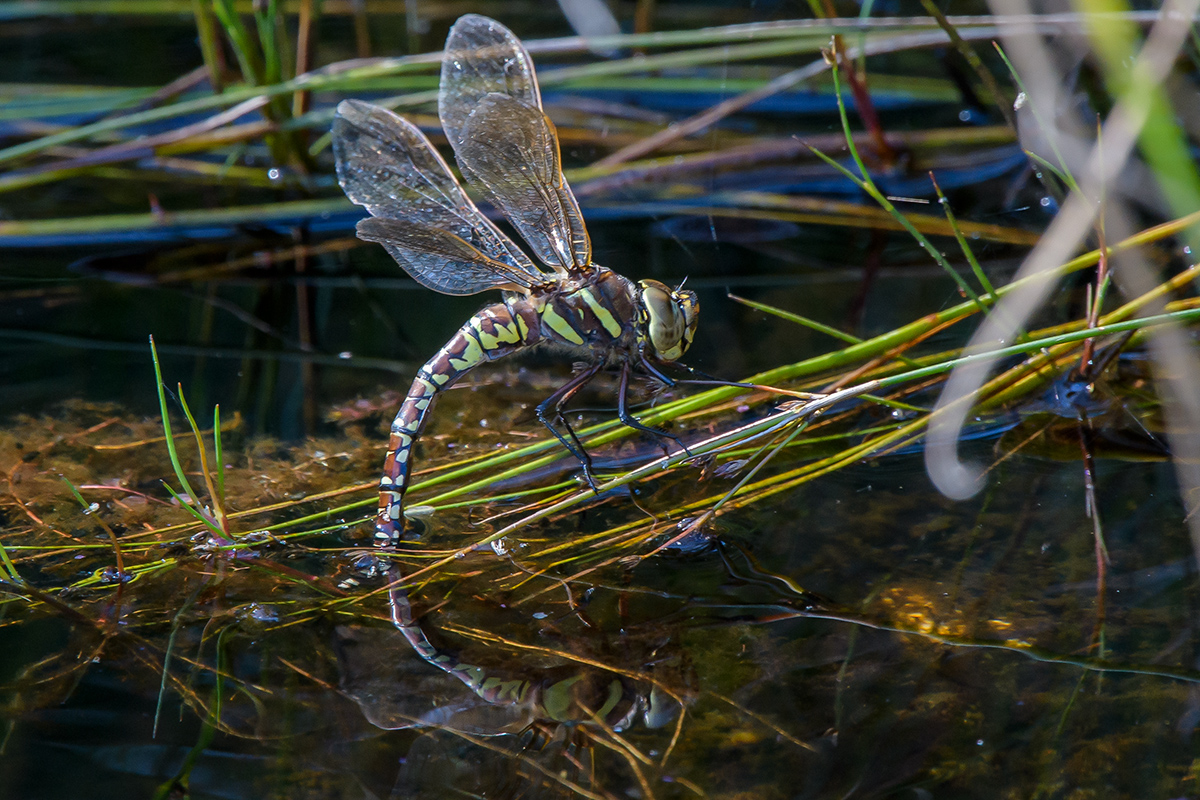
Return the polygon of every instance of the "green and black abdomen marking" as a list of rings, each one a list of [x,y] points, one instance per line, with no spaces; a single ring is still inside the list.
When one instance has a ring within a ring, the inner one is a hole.
[[[545,341],[582,349],[588,356],[605,358],[610,351],[631,346],[635,336],[631,325],[621,323],[634,317],[633,286],[626,279],[596,266],[596,279],[576,288],[536,294],[485,307],[463,325],[447,344],[420,369],[393,422],[381,481],[376,537],[383,544],[396,540],[403,530],[403,498],[410,481],[414,445],[424,428],[439,393],[449,387],[476,366]]]

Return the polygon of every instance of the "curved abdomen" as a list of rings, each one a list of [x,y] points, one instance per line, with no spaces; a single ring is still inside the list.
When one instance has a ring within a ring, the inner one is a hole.
[[[479,364],[494,360],[537,343],[543,337],[537,311],[530,302],[522,300],[509,304],[499,303],[484,308],[464,324],[445,346],[419,370],[392,424],[387,453],[380,483],[380,495],[375,537],[381,545],[397,540],[403,530],[403,496],[409,484],[414,445],[426,424],[438,394]]]
[[[630,346],[634,339],[632,321],[636,316],[634,291],[629,281],[604,268],[594,267],[595,279],[578,288],[516,299],[486,307],[466,322],[442,349],[421,368],[393,422],[380,488],[380,497],[375,536],[379,544],[393,543],[403,531],[403,496],[409,484],[414,445],[424,427],[438,395],[476,366],[542,342],[555,342],[596,357]]]

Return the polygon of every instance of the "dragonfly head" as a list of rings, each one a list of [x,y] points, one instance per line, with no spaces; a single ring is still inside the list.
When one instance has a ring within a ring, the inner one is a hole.
[[[644,701],[643,721],[646,727],[650,729],[662,728],[671,722],[679,713],[682,707],[677,700],[655,683]]]
[[[672,289],[660,282],[652,280],[639,281],[641,305],[645,313],[645,335],[656,358],[665,362],[675,361],[683,355],[692,343],[698,320],[698,300],[696,294],[690,290]]]

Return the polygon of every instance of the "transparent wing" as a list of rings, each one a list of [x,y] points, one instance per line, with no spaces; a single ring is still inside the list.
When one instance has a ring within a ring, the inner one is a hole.
[[[530,107],[541,108],[541,99],[531,59],[521,43],[513,33],[495,20],[475,14],[467,14],[458,19],[452,27],[447,39],[442,63],[439,94],[439,116],[444,130],[454,147],[461,138],[467,121],[482,99],[492,93],[506,94]]]
[[[502,211],[541,261],[565,275],[586,268],[591,261],[590,241],[576,200],[562,174],[559,143],[552,123],[543,112],[532,61],[518,39],[505,27],[487,17],[468,15],[459,19],[450,31],[443,60],[439,96],[439,116],[463,174],[493,204]]]
[[[528,257],[474,206],[428,140],[414,125],[390,111],[359,101],[349,100],[341,102],[333,126],[333,143],[339,181],[348,198],[367,209],[376,218],[406,223],[392,226],[373,226],[370,219],[360,224],[360,236],[366,231],[372,241],[380,241],[412,277],[430,288],[453,294],[470,294],[499,286],[525,288],[547,284],[552,277],[535,267]],[[457,253],[459,260],[450,264],[437,262],[448,252]],[[383,235],[412,238],[382,239]]]
[[[551,266],[568,272],[586,267],[590,260],[590,243],[575,199],[562,177],[559,161],[558,144],[551,125],[542,112],[506,95],[492,94],[483,98],[465,129],[465,137],[457,149],[459,163],[464,175],[500,210],[528,243],[540,260]]]
[[[409,219],[394,219],[372,217],[360,221],[356,227],[359,238],[381,244],[405,271],[422,285],[439,292],[452,295],[467,295],[490,289],[527,290],[539,284],[530,274],[518,268],[491,258],[471,244],[446,230]]]

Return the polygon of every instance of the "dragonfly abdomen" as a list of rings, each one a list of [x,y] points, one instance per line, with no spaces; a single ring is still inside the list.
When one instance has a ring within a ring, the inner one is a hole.
[[[523,300],[511,304],[499,303],[485,307],[464,324],[445,346],[419,370],[392,424],[383,473],[381,477],[379,508],[376,524],[376,538],[385,544],[398,538],[403,528],[403,497],[410,480],[414,444],[424,429],[438,395],[479,364],[494,360],[539,342],[542,338],[541,323],[536,309]]]

